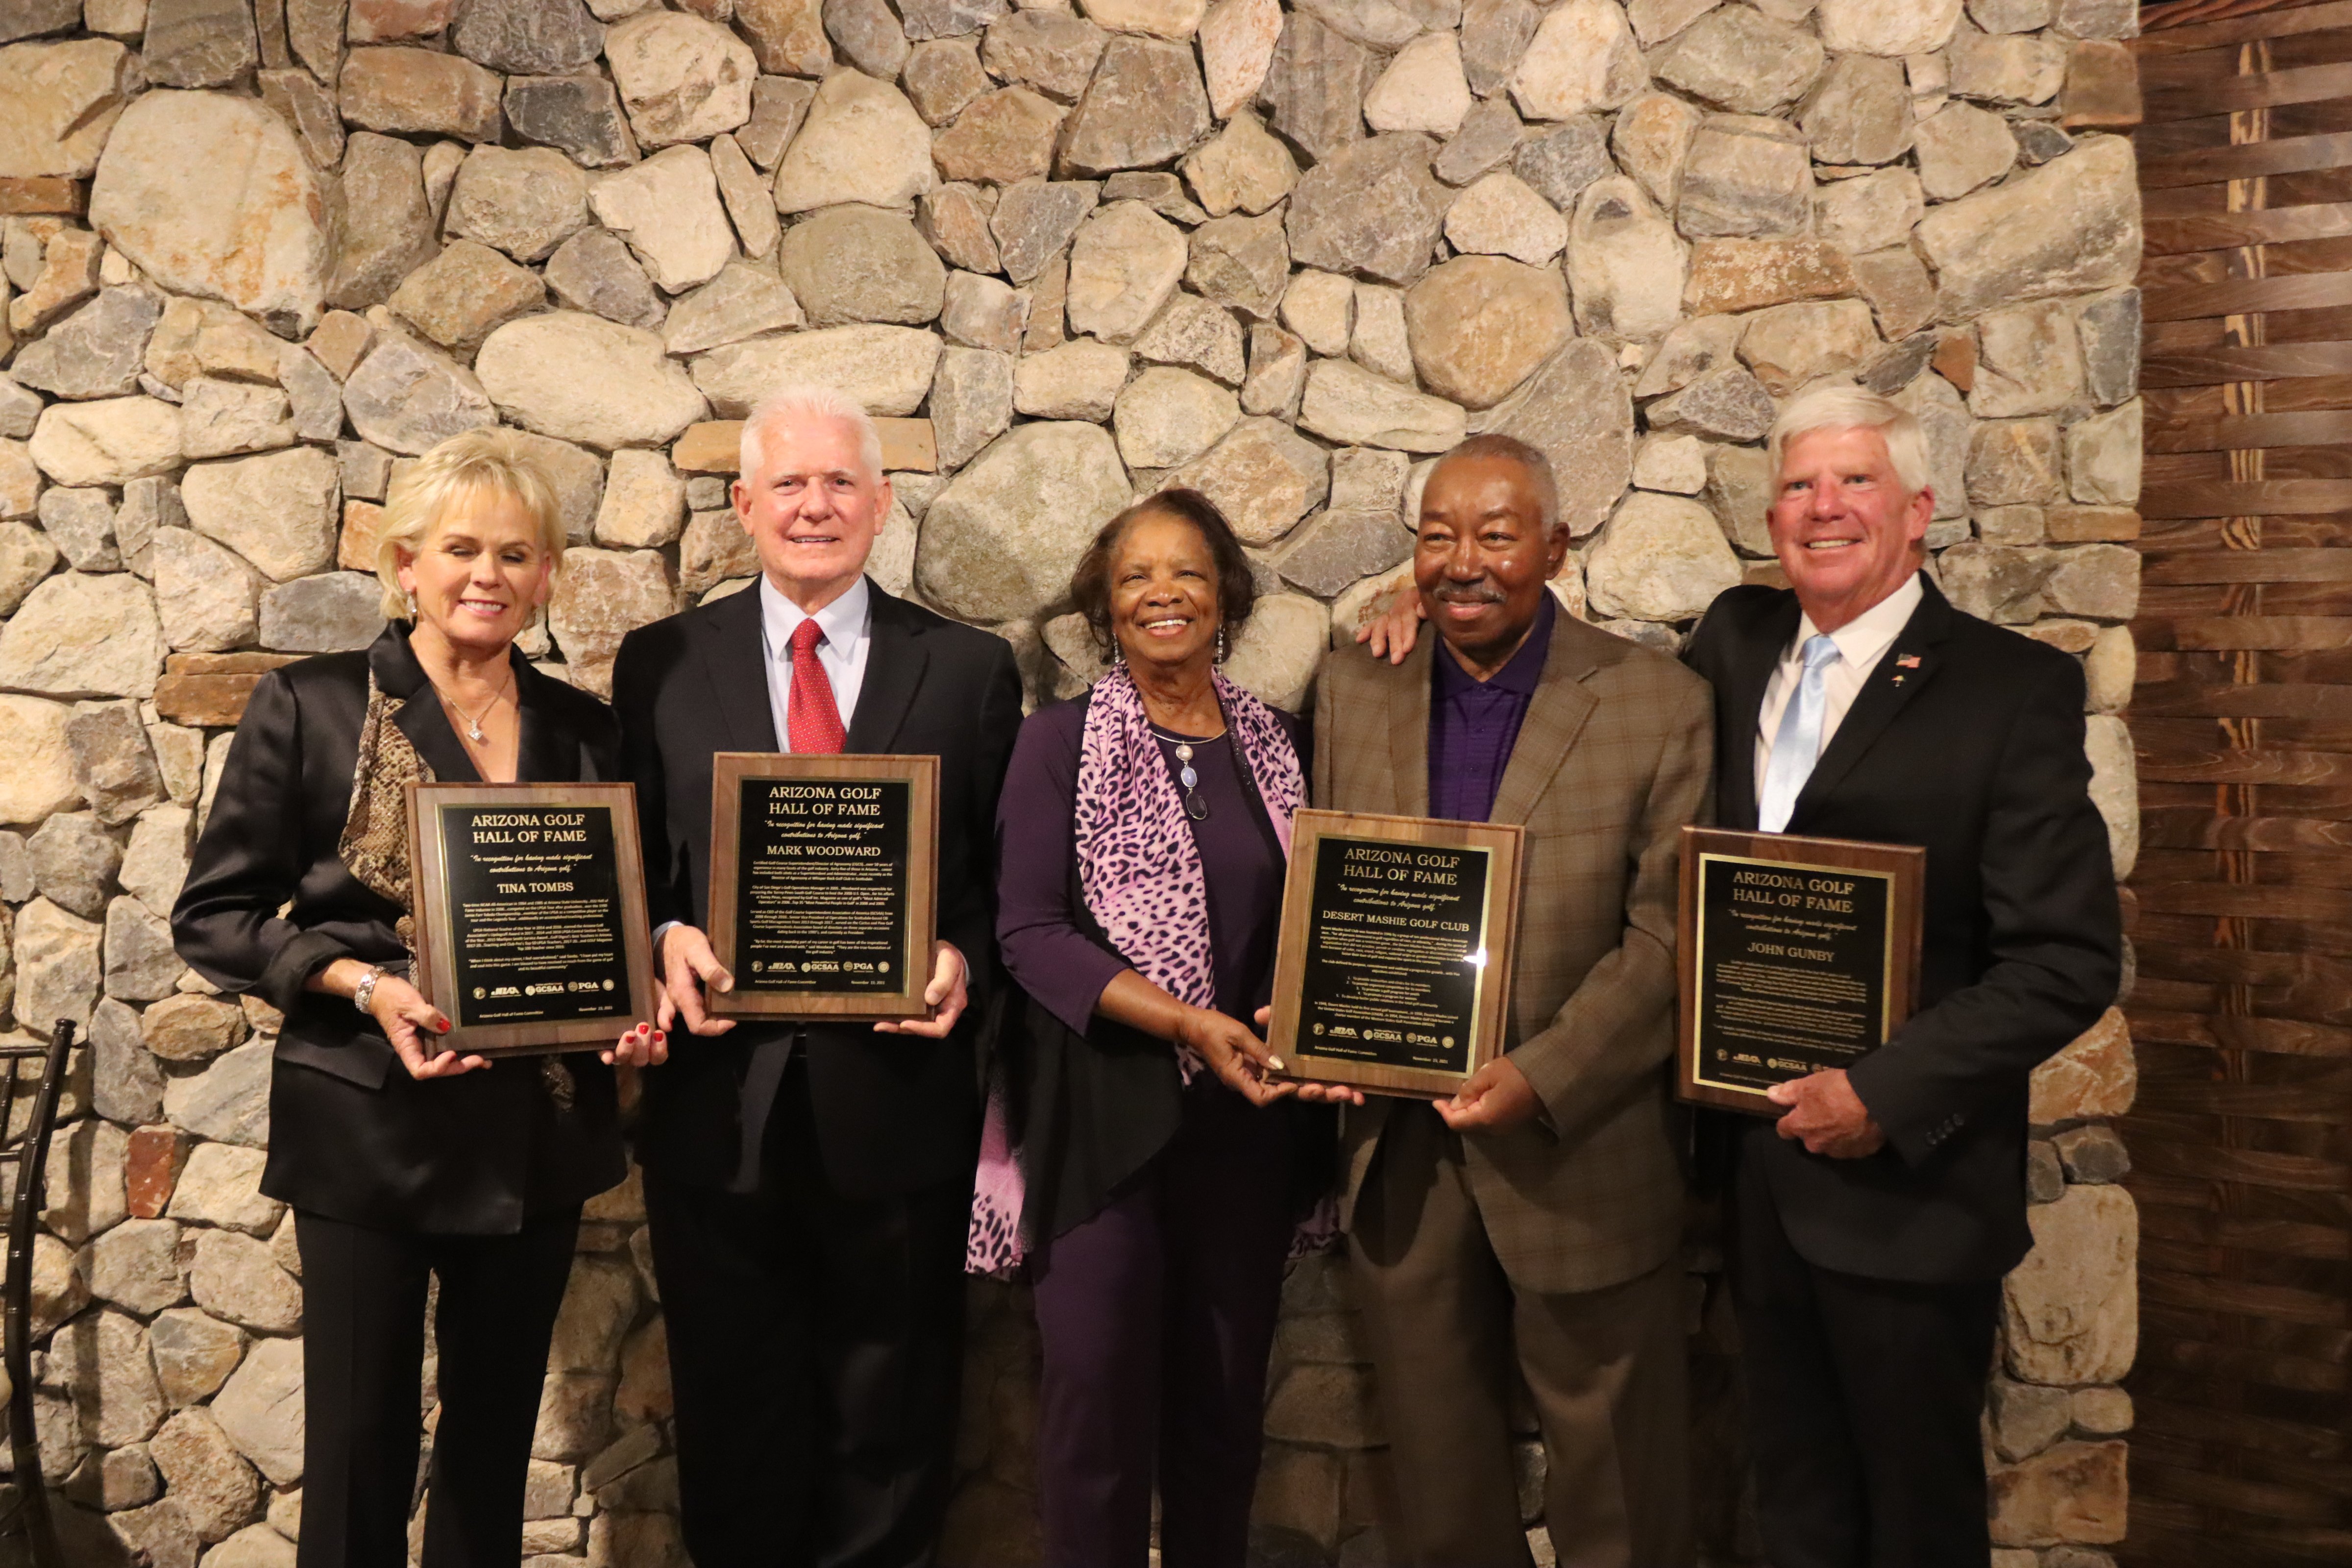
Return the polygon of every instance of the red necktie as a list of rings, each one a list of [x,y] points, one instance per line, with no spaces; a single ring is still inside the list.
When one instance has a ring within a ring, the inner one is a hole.
[[[846,734],[839,716],[833,688],[815,650],[824,635],[821,626],[812,618],[803,620],[791,636],[792,671],[787,712],[789,744],[795,754],[836,754],[843,752]]]

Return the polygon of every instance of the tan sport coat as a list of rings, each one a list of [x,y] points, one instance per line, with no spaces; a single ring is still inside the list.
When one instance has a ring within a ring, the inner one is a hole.
[[[1670,1069],[1675,1037],[1678,829],[1711,811],[1714,707],[1708,685],[1673,658],[1559,615],[1545,663],[1490,816],[1528,829],[1507,1051],[1542,1100],[1543,1115],[1510,1131],[1465,1135],[1465,1160],[1480,1216],[1499,1261],[1517,1288],[1547,1293],[1598,1289],[1638,1277],[1665,1261],[1677,1247],[1685,1188],[1670,1133]],[[1400,667],[1347,647],[1325,662],[1316,715],[1314,805],[1341,810],[1426,816],[1433,627]],[[1354,1205],[1397,1100],[1373,1098],[1342,1122],[1343,1221],[1352,1225]]]

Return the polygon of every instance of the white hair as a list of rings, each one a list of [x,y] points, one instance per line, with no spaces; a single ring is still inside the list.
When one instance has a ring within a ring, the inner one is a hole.
[[[882,445],[878,427],[859,401],[834,387],[814,384],[790,384],[770,392],[751,408],[742,426],[739,456],[740,474],[748,480],[763,458],[765,436],[772,426],[814,419],[838,420],[848,423],[858,435],[860,458],[869,479],[878,483],[883,478]]]
[[[1813,387],[1796,397],[1778,416],[1768,436],[1768,455],[1777,476],[1787,442],[1799,436],[1821,430],[1871,429],[1881,435],[1898,480],[1914,495],[1930,489],[1932,468],[1924,429],[1916,416],[1887,397],[1850,384],[1832,384]]]

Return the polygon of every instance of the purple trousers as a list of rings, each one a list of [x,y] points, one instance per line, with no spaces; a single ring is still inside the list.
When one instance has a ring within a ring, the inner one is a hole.
[[[1038,1461],[1047,1568],[1142,1568],[1149,1557],[1154,1479],[1160,1490],[1163,1568],[1243,1568],[1260,1453],[1266,1372],[1292,1225],[1289,1120],[1277,1110],[1255,1109],[1204,1075],[1186,1091],[1184,1118],[1175,1137],[1103,1210],[1054,1239],[1031,1263],[1043,1354]]]

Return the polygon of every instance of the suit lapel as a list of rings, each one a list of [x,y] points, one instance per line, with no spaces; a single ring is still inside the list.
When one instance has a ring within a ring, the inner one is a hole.
[[[1581,625],[1562,615],[1556,619],[1545,664],[1523,720],[1488,818],[1493,823],[1524,825],[1563,762],[1598,701],[1582,682],[1597,666]]]
[[[712,710],[720,716],[733,751],[771,753],[780,749],[772,718],[762,637],[759,582],[755,579],[751,585],[719,602],[714,614],[697,622],[700,654],[710,689]]]
[[[527,782],[573,782],[580,777],[580,747],[568,741],[546,700],[542,682],[554,683],[517,657],[516,674],[520,695],[518,780]]]
[[[1953,611],[1932,583],[1923,582],[1923,599],[1859,692],[1800,794],[1790,816],[1792,831],[1830,795],[1914,696],[1932,679],[1938,667],[1937,647],[1946,636]]]
[[[920,685],[928,657],[912,617],[905,614],[905,605],[868,581],[869,643],[866,667],[853,718],[846,731],[845,747],[851,753],[886,753],[890,752]]]
[[[1718,752],[1724,764],[1717,782],[1719,822],[1727,827],[1748,831],[1754,827],[1758,815],[1754,760],[1762,702],[1775,666],[1794,636],[1803,614],[1793,594],[1784,594],[1755,632],[1746,634],[1746,646],[1736,648],[1726,683],[1718,697],[1717,721],[1723,739]]]
[[[370,668],[378,687],[387,697],[401,700],[402,705],[393,721],[438,782],[479,783],[481,778],[446,717],[437,693],[414,654],[401,626],[394,625],[369,649]]]
[[[1403,665],[1381,670],[1388,684],[1387,724],[1395,814],[1409,816],[1427,816],[1429,810],[1427,749],[1433,676],[1430,663],[1438,639],[1426,628]]]

